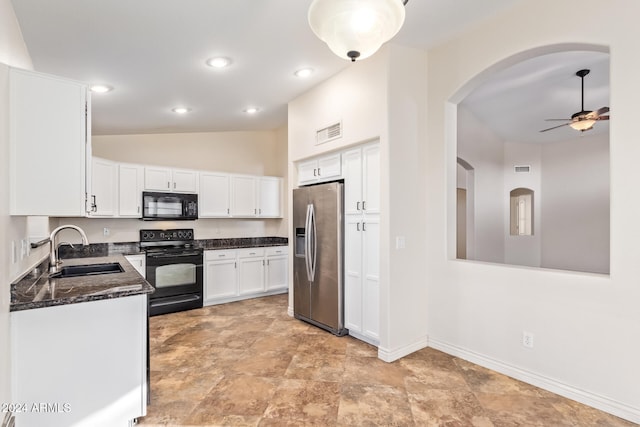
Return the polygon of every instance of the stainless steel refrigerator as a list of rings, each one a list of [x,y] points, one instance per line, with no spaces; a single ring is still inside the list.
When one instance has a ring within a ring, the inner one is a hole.
[[[338,335],[344,335],[348,332],[344,327],[343,249],[343,183],[335,182],[293,189],[293,223],[295,240],[294,245],[294,316]]]

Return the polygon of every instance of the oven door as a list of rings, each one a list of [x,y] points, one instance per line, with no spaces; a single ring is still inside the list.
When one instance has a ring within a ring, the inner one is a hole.
[[[146,257],[146,267],[147,281],[154,286],[155,290],[150,296],[150,315],[169,313],[203,306],[203,260],[202,251],[194,250],[187,250],[176,252],[167,249],[167,251],[147,252]]]

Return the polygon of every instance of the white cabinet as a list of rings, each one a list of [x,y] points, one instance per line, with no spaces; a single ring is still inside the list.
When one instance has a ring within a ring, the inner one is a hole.
[[[135,255],[126,255],[125,257],[127,260],[136,270],[143,278],[146,278],[146,254],[137,254]]]
[[[266,255],[265,259],[266,263],[265,268],[265,291],[282,290],[286,290],[288,287],[288,247],[284,246],[280,247],[274,247],[266,248],[265,255]]]
[[[303,185],[339,179],[342,175],[341,166],[341,157],[340,153],[324,156],[298,163],[298,185]]]
[[[141,204],[144,175],[144,166],[122,163],[118,165],[118,215],[121,217],[129,217],[140,218],[142,209]]]
[[[238,250],[238,273],[239,295],[253,294],[263,292],[264,290],[264,269],[265,265],[264,252],[263,248],[246,249]]]
[[[258,216],[263,217],[282,217],[282,193],[283,181],[281,178],[273,177],[260,177],[258,180]]]
[[[92,166],[91,170],[92,174],[90,200],[90,216],[105,217],[117,215],[117,199],[118,195],[117,190],[118,177],[117,175],[118,165],[111,161],[94,157],[92,160]]]
[[[132,420],[146,415],[147,391],[146,387],[147,295],[136,295],[127,297],[11,312],[11,323],[12,401],[33,405],[42,402],[52,405],[58,405],[58,411],[27,411],[16,414],[16,424],[22,427],[39,426],[59,427],[66,426],[126,427],[132,425]]]
[[[196,171],[177,169],[164,168],[160,167],[146,166],[144,169],[144,189],[148,191],[173,192],[177,192],[196,193],[198,189],[198,174]]]
[[[261,247],[231,250],[207,250],[204,254],[205,267],[204,280],[204,305],[210,305],[286,292],[288,288],[288,269],[287,246],[278,246],[276,247]]]
[[[231,177],[231,215],[235,217],[253,217],[257,216],[257,209],[256,196],[257,188],[256,177],[250,176],[243,176],[235,175]]]
[[[380,165],[379,144],[375,143],[346,151],[343,155],[343,168],[345,184],[345,326],[352,335],[377,346],[379,339],[379,261],[380,221]]]
[[[231,175],[231,204],[230,211],[232,217],[282,217],[282,178],[276,177],[264,177],[237,175]]]
[[[229,217],[231,212],[230,205],[230,175],[221,173],[209,172],[200,172],[199,201],[199,217],[206,218]]]
[[[204,300],[205,304],[222,299],[234,297],[238,295],[236,250],[211,250],[204,253],[205,263],[204,279],[205,283],[204,292]]]
[[[34,72],[10,68],[9,81],[9,160],[10,215],[36,215],[66,217],[86,216],[88,211],[88,194],[90,190],[91,147],[90,140],[90,96],[86,86],[74,81]]]

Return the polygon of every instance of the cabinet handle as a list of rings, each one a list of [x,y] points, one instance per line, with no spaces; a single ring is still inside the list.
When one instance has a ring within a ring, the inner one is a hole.
[[[258,211],[259,214],[261,214],[261,208],[259,208]]]
[[[314,177],[318,175],[316,173],[317,169],[315,167],[313,171]]]
[[[238,269],[237,268],[237,262],[234,262],[234,268]]]
[[[140,206],[137,206],[137,213],[140,213]]]
[[[366,231],[366,224],[364,221],[362,224],[362,231]]]
[[[248,254],[250,255],[255,255],[256,253],[255,252],[251,252],[251,253]]]
[[[254,208],[254,215],[257,214],[257,209]]]
[[[366,201],[362,201],[362,210],[366,210]]]
[[[95,195],[91,195],[92,202],[91,205],[91,211],[93,212],[97,212],[97,206],[96,197]]]
[[[278,253],[282,253],[282,251],[280,250],[278,250],[274,252]]]
[[[318,168],[318,176],[321,176],[321,168]]]
[[[357,225],[357,231],[360,231],[360,222],[358,222]]]
[[[265,262],[266,261],[262,260],[262,265],[265,266]]]
[[[267,265],[268,267],[270,262],[268,259],[267,261]]]
[[[230,210],[228,207],[227,209],[227,214],[231,213],[230,212]]]
[[[176,189],[176,184],[174,181],[173,186],[173,188]]]
[[[170,189],[170,183],[168,180],[167,184],[167,188]]]
[[[359,212],[360,208],[360,201],[357,201],[357,209]]]
[[[219,254],[221,255],[217,255],[220,257],[225,257],[225,254]]]

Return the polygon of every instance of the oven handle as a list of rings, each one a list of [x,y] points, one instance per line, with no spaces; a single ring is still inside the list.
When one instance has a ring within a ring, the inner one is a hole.
[[[195,301],[200,299],[201,298],[197,295],[192,295],[181,298],[176,298],[172,299],[169,301],[155,301],[151,300],[149,304],[153,307],[159,307],[181,303]]]
[[[203,255],[199,252],[190,252],[192,253],[171,254],[153,254],[147,253],[147,257],[150,258],[166,258],[187,257],[198,256]]]

